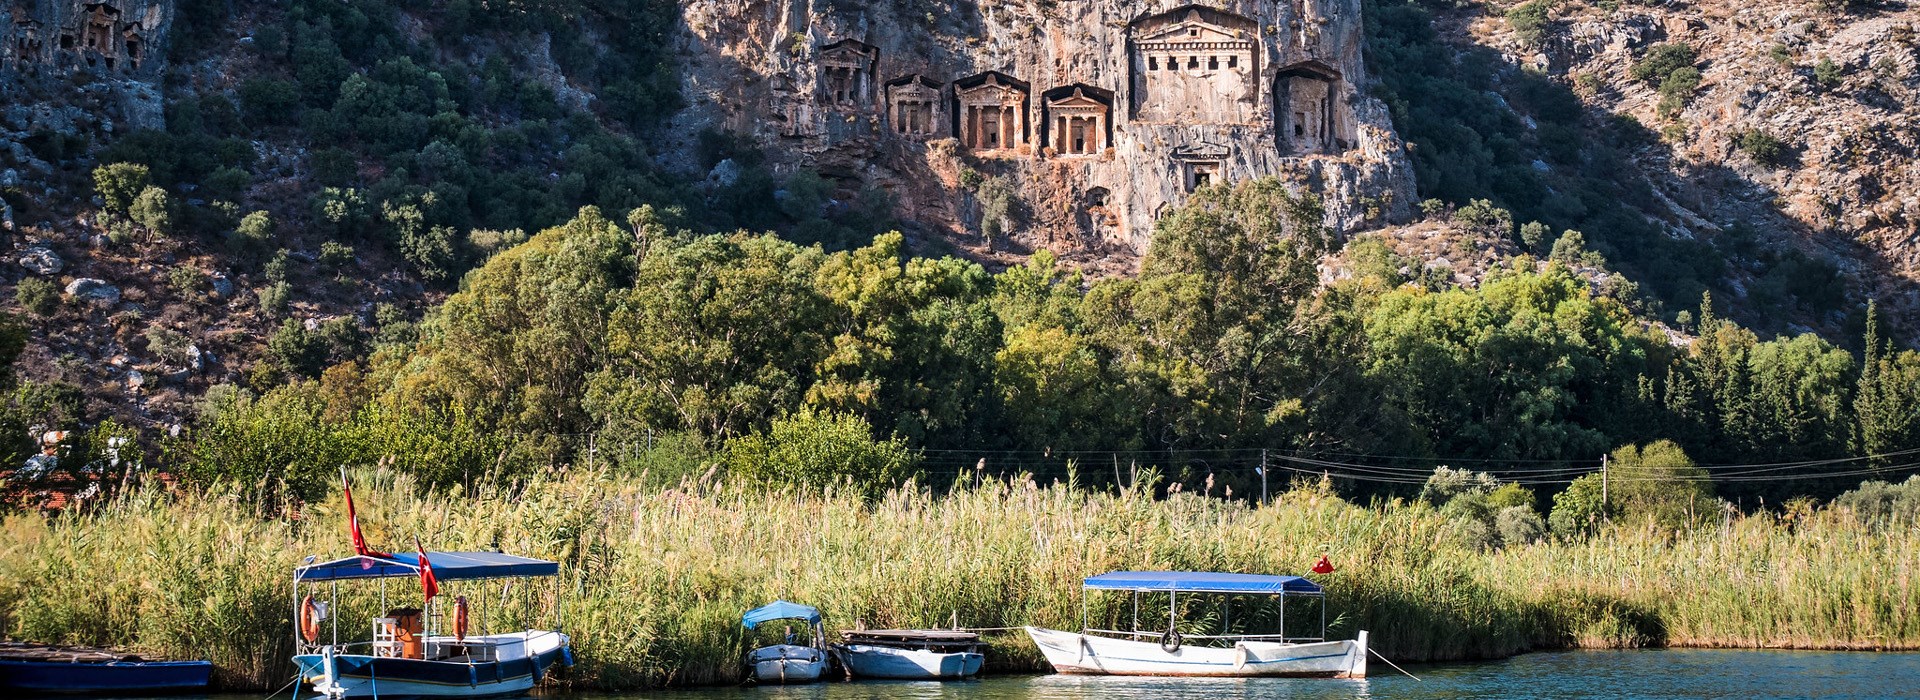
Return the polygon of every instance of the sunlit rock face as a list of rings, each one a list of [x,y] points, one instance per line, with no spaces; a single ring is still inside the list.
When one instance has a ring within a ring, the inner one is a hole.
[[[175,10],[170,0],[15,0],[0,3],[0,89],[14,108],[32,106],[42,111],[70,106],[82,110],[84,121],[117,120],[127,127],[161,127],[162,115],[159,81],[164,69],[168,35]],[[35,126],[51,128],[41,122],[64,122],[73,120],[40,118]]]
[[[1147,247],[1155,217],[1207,184],[1277,175],[1325,199],[1328,223],[1345,232],[1406,216],[1415,195],[1411,168],[1382,104],[1364,94],[1360,5],[1356,0],[1188,4],[1107,0],[948,4],[838,0],[686,0],[681,38],[689,108],[675,121],[675,132],[689,141],[703,130],[735,132],[763,148],[776,169],[813,168],[851,188],[872,186],[891,191],[903,216],[924,229],[965,238],[979,232],[981,208],[970,190],[979,177],[1006,176],[1020,199],[1014,228],[1022,242],[1063,252],[1138,253]]]

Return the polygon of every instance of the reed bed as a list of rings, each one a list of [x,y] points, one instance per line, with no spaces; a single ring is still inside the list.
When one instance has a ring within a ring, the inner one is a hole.
[[[495,549],[562,561],[558,579],[504,590],[499,583],[447,582],[443,595],[472,595],[482,629],[505,630],[531,614],[572,634],[580,664],[562,681],[582,688],[735,683],[749,639],[737,622],[740,612],[778,597],[818,605],[833,631],[855,625],[1000,627],[1080,625],[1080,578],[1114,569],[1196,569],[1301,574],[1324,551],[1339,569],[1325,577],[1334,636],[1368,628],[1377,650],[1398,661],[1497,657],[1542,648],[1672,645],[1876,649],[1920,648],[1920,534],[1911,528],[1874,529],[1830,513],[1787,522],[1768,516],[1737,517],[1686,533],[1622,526],[1586,541],[1478,550],[1439,512],[1419,504],[1352,505],[1313,485],[1290,491],[1265,508],[1197,495],[1103,494],[1028,480],[995,482],[938,496],[911,486],[871,499],[854,493],[775,491],[696,481],[665,488],[603,473],[576,471],[460,494],[433,493],[391,472],[370,470],[357,478],[362,524],[373,544],[409,550],[415,535],[432,549]],[[307,556],[336,557],[349,549],[339,499],[305,507],[294,518],[262,519],[251,506],[218,492],[174,497],[143,493],[85,514],[52,518],[20,514],[0,522],[0,632],[16,638],[59,643],[117,645],[158,656],[211,658],[227,689],[273,689],[290,679],[292,568]],[[386,588],[343,585],[342,635],[365,637],[364,619],[387,601],[417,601],[417,585],[399,580]],[[1021,635],[1002,635],[991,650],[992,669],[1039,670],[1043,663]],[[1096,621],[1120,618],[1124,596],[1091,604]]]

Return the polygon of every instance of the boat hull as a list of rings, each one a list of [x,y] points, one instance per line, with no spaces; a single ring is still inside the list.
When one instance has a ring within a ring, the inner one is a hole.
[[[78,663],[43,661],[0,660],[0,690],[53,694],[84,694],[171,693],[203,690],[209,683],[212,665],[205,661],[123,661]]]
[[[573,660],[566,636],[555,634],[556,639],[538,645],[525,656],[494,661],[444,661],[337,654],[331,657],[332,673],[328,673],[329,658],[323,654],[307,654],[293,657],[302,677],[312,683],[314,691],[328,698],[473,698],[520,695],[529,691],[556,665],[571,665]]]
[[[758,683],[783,684],[812,683],[821,679],[827,669],[827,655],[815,647],[782,644],[759,648],[749,653],[747,660],[750,675]]]
[[[1229,648],[1185,646],[1169,653],[1156,642],[1144,642],[1030,627],[1025,629],[1058,673],[1069,674],[1236,677],[1304,677],[1363,678],[1366,674],[1366,632],[1362,631],[1356,640],[1287,644],[1273,642],[1241,641]]]
[[[850,644],[836,647],[842,662],[854,676],[879,679],[916,680],[956,679],[969,677],[978,673],[984,664],[984,655],[974,652],[939,652],[865,645]]]

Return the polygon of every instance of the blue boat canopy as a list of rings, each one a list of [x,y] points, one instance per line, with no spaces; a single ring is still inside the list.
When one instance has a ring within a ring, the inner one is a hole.
[[[1089,577],[1084,580],[1084,587],[1089,589],[1110,590],[1266,594],[1321,594],[1324,590],[1317,584],[1299,576],[1203,572],[1170,572],[1120,571]]]
[[[802,619],[811,624],[819,624],[823,618],[816,608],[782,600],[777,600],[771,603],[747,612],[742,617],[743,626],[752,629],[765,622],[784,619]]]
[[[495,552],[429,552],[426,556],[437,580],[449,580],[552,576],[558,572],[558,563]],[[416,553],[394,553],[384,558],[357,556],[300,567],[295,570],[295,581],[324,581],[418,576],[420,556]]]

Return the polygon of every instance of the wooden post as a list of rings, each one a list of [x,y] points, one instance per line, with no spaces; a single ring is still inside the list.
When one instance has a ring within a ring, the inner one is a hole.
[[[974,472],[973,487],[976,489],[980,488],[982,484],[985,464],[986,460],[983,456],[976,464]]]

